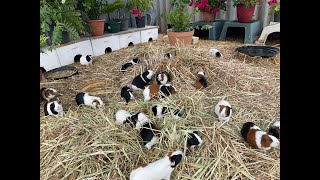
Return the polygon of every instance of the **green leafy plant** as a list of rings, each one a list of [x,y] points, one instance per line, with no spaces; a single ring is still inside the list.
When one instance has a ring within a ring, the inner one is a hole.
[[[269,15],[276,14],[280,14],[280,1],[278,0],[271,0],[266,3],[268,3],[270,7],[270,11]]]
[[[214,27],[210,25],[203,25],[201,28],[201,30],[209,30],[210,29]]]
[[[40,36],[40,47],[43,47],[47,45],[47,42],[46,42],[48,38],[48,37],[43,34],[41,35]]]
[[[79,0],[79,1],[83,6],[80,7],[81,11],[86,12],[90,19],[96,20],[94,19],[99,19],[100,15],[105,14],[107,14],[111,13],[117,9],[119,9],[125,7],[125,4],[120,0],[116,0],[112,3],[107,2],[109,1],[99,0]],[[110,20],[110,15],[109,18]]]
[[[190,19],[195,16],[195,13],[188,13],[188,10],[186,4],[190,1],[188,0],[172,0],[171,2],[173,6],[173,7],[168,14],[163,14],[166,19],[168,23],[172,25],[172,31],[175,32],[184,32],[191,31],[192,29],[192,27],[190,23]]]
[[[246,8],[247,7],[251,7],[249,6],[260,4],[262,0],[232,0],[234,4],[232,5],[235,6],[239,4],[244,4]]]
[[[130,8],[131,11],[132,9],[132,14],[137,16],[139,19],[142,18],[143,13],[145,13],[147,11],[152,9],[152,1],[154,0],[128,0],[128,5]]]
[[[41,34],[49,34],[50,30],[50,26],[54,26],[53,30],[52,35],[49,39],[50,39],[52,47],[61,43],[62,39],[62,32],[67,31],[71,40],[79,39],[81,34],[86,34],[84,27],[83,22],[81,18],[81,14],[77,9],[76,11],[76,6],[77,0],[40,0],[40,30]]]

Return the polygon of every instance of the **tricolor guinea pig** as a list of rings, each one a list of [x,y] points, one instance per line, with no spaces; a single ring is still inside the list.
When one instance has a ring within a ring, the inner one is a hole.
[[[87,56],[82,55],[80,58],[80,64],[83,65],[92,65],[92,55],[85,55]]]
[[[161,180],[165,179],[166,180],[170,180],[170,178],[171,174],[174,169],[181,161],[183,157],[183,155],[182,151],[177,151],[173,152],[168,152],[163,158],[151,163],[138,165],[138,167],[131,171],[130,176],[130,180]]]
[[[262,131],[261,129],[252,122],[247,122],[245,123],[244,123],[241,129],[241,135],[244,139],[249,145],[256,149],[269,150],[272,148],[277,147],[280,145],[280,141],[275,137],[271,135],[268,135],[267,132]]]
[[[160,133],[152,122],[145,122],[140,129],[140,135],[143,141],[144,146],[149,150],[151,149],[151,147],[157,143],[159,139]]]
[[[203,143],[203,141],[198,134],[198,132],[194,131],[192,133],[188,133],[187,136],[187,144],[193,151],[194,149],[194,147],[199,146],[201,146]]]
[[[162,92],[161,97],[168,96],[171,94],[175,94],[176,93],[176,89],[172,86],[169,84],[162,85],[155,83],[152,84],[146,87],[143,91],[144,100],[145,102],[150,100],[152,98],[158,95],[159,95],[160,92]]]
[[[40,99],[41,101],[43,100],[47,100],[45,101],[49,102],[54,99],[56,98],[57,94],[57,90],[56,90],[52,88],[44,88],[46,87],[40,89]]]
[[[132,114],[125,110],[121,109],[120,109],[116,112],[115,116],[117,125],[118,124],[123,124],[130,123],[131,121],[130,116],[131,118]],[[134,124],[135,126],[135,123]]]
[[[279,139],[280,139],[280,121],[275,121],[277,122],[274,122],[272,126],[271,125],[268,131],[268,134],[272,135]]]
[[[218,117],[219,121],[229,121],[232,114],[232,108],[228,101],[227,101],[223,99],[224,100],[220,100],[216,105],[215,108],[215,112]]]
[[[87,93],[86,93],[81,92],[77,94],[75,99],[78,106],[80,105],[84,105],[92,107],[96,109],[97,108],[105,107],[104,106],[104,104],[100,97],[92,96]]]
[[[128,63],[126,63],[122,65],[120,70],[121,72],[125,72],[127,69],[128,68],[134,65],[139,64],[141,60],[138,58],[134,58]]]
[[[61,104],[57,101],[51,101],[53,102],[48,102],[44,104],[44,112],[45,116],[51,115],[57,117],[62,117],[63,115],[63,108]]]
[[[197,77],[195,81],[195,88],[198,89],[203,88],[207,88],[208,86],[207,81],[205,77],[204,72],[198,72]]]
[[[156,78],[156,80],[158,84],[162,84],[163,85],[168,83],[166,82],[171,82],[171,80],[172,82],[171,77],[169,73],[165,71],[160,71],[162,72],[157,73]]]
[[[223,56],[222,55],[219,50],[218,50],[214,48],[213,48],[209,50],[209,55],[215,58],[219,58]]]
[[[121,97],[125,99],[125,100],[127,104],[130,100],[134,99],[133,92],[130,88],[131,87],[125,86],[123,88],[122,86],[121,93]]]
[[[135,90],[143,90],[146,86],[150,84],[151,79],[154,73],[152,70],[148,70],[146,71],[141,74],[140,74],[133,79],[132,84],[132,89]]]
[[[170,111],[171,110],[167,107],[165,107],[161,105],[156,105],[154,106],[153,106],[151,110],[152,110],[154,116],[158,117],[162,117],[162,116]],[[177,120],[181,119],[182,115],[183,114],[179,111],[181,110],[175,109],[177,110],[173,110],[173,114],[174,114],[176,120]]]

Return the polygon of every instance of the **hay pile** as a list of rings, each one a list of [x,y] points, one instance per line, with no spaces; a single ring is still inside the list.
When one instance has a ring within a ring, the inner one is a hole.
[[[251,121],[255,123],[262,129],[266,130],[270,124],[279,119],[280,103],[280,69],[279,64],[272,60],[266,60],[262,62],[247,62],[237,59],[234,53],[234,49],[244,44],[225,41],[200,40],[199,44],[193,45],[187,48],[178,48],[176,57],[170,61],[164,60],[163,55],[170,47],[164,41],[161,36],[157,41],[142,44],[110,53],[96,58],[92,67],[84,67],[79,64],[74,64],[79,70],[80,75],[67,79],[40,83],[41,87],[51,87],[56,89],[61,93],[59,97],[66,113],[63,118],[44,117],[43,108],[43,103],[40,104],[41,111],[40,118],[40,140],[41,144],[40,171],[41,179],[128,179],[131,170],[139,164],[152,162],[163,157],[167,151],[181,150],[188,154],[172,173],[171,178],[175,180],[188,179],[280,179],[280,150],[276,149],[264,154],[249,147],[241,138],[240,130],[244,122]],[[143,102],[142,92],[135,93],[136,100],[130,101],[128,105],[120,97],[120,88],[125,85],[130,85],[133,78],[148,67],[157,70],[166,70],[172,73],[174,79],[172,83],[179,91],[176,95],[156,101]],[[143,146],[138,132],[132,128],[116,125],[114,117],[116,111],[121,108],[132,113],[143,111],[161,130],[160,142],[147,152]],[[104,109],[96,110],[86,107],[77,107],[74,100],[76,93],[90,84],[99,82],[100,87],[91,89],[90,93],[101,97],[106,104]],[[192,153],[186,149],[186,141],[176,141],[171,133],[180,130],[198,130],[205,144]],[[157,119],[150,112],[150,108],[159,103],[171,107],[177,107],[184,110],[185,116],[181,121],[174,121],[170,115],[162,119]],[[214,113],[214,106],[221,98],[226,98],[232,106],[234,111],[231,121],[227,123],[219,123]],[[118,72],[122,64],[130,61],[135,53],[148,57],[147,61],[128,69],[124,74]],[[197,92],[193,86],[196,73],[201,70],[205,72],[210,87]],[[221,59],[214,59],[208,56],[208,50],[213,47],[219,49],[225,57]]]

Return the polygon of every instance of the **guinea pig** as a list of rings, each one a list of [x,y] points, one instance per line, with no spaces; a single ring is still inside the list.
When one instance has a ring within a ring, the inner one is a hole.
[[[173,57],[174,56],[170,53],[165,53],[164,58],[168,59],[172,59]]]
[[[146,86],[150,84],[151,79],[154,73],[152,70],[148,70],[146,71],[141,74],[140,74],[133,79],[132,84],[132,89],[135,90],[143,90]]]
[[[167,71],[161,71],[163,72],[159,72],[156,76],[156,80],[158,84],[162,84],[163,85],[167,83],[167,82],[171,82],[171,78],[169,74],[170,73],[165,72]]]
[[[139,112],[135,114],[130,117],[131,121],[135,123],[135,129],[140,130],[141,127],[145,124],[150,122],[149,118],[143,113],[141,112]]]
[[[188,133],[187,136],[187,144],[193,151],[194,149],[194,147],[197,146],[201,146],[203,143],[203,141],[198,134],[198,132],[194,131],[192,133]]]
[[[132,115],[132,114],[125,110],[121,109],[120,109],[116,112],[115,116],[117,125],[118,124],[125,124],[130,122],[130,118]]]
[[[269,134],[276,137],[276,138],[280,139],[280,121],[275,121],[277,122],[274,122],[272,126],[269,128],[268,133]]]
[[[63,108],[61,104],[57,101],[51,101],[53,102],[48,102],[44,104],[44,112],[45,116],[51,115],[57,117],[62,117],[63,115]]]
[[[121,97],[125,99],[126,103],[127,103],[132,99],[134,99],[133,92],[130,88],[131,87],[125,86],[123,88],[122,86],[121,93]]]
[[[151,163],[139,165],[138,167],[131,171],[129,180],[161,180],[165,179],[166,180],[170,180],[170,178],[171,174],[174,169],[181,161],[183,157],[183,155],[182,151],[176,151],[174,152],[168,152],[163,158]]]
[[[40,89],[40,99],[41,101],[43,100],[47,100],[45,101],[49,102],[54,99],[56,98],[57,94],[57,90],[56,90],[52,88],[44,88],[46,87]]]
[[[80,58],[80,64],[83,65],[92,65],[92,55],[88,55],[84,56],[82,55]]]
[[[213,48],[209,50],[209,55],[215,58],[219,58],[222,57],[222,54],[219,52],[220,51],[214,48]]]
[[[144,100],[145,102],[148,101],[152,98],[159,94],[161,91],[162,93],[160,97],[169,96],[170,94],[174,94],[176,93],[176,89],[172,86],[169,84],[162,85],[154,83],[146,87],[143,91]]]
[[[244,123],[241,129],[241,135],[244,139],[249,145],[256,149],[269,150],[273,147],[277,147],[280,145],[280,141],[275,137],[271,135],[268,135],[267,132],[262,131],[261,129],[252,122],[247,122],[245,123]]]
[[[216,104],[215,108],[215,112],[218,117],[219,121],[229,121],[232,114],[232,108],[228,101],[227,101],[223,99],[221,100]]]
[[[125,72],[127,68],[128,68],[134,65],[139,64],[141,60],[138,58],[134,58],[128,63],[126,63],[122,65],[120,70],[121,72]]]
[[[207,88],[208,86],[207,81],[204,75],[204,72],[200,72],[202,71],[198,72],[197,77],[195,81],[195,88],[198,89],[203,88]]]
[[[154,124],[150,122],[146,122],[140,129],[140,135],[143,141],[144,146],[149,150],[151,149],[151,147],[157,143],[158,143],[159,137],[159,131],[157,131],[157,129]]]
[[[170,84],[163,84],[165,85],[160,85],[160,93],[161,91],[163,95],[161,95],[161,97],[168,96],[172,94],[172,95],[176,93],[177,91],[177,89],[175,87]]]
[[[100,97],[92,96],[87,93],[86,93],[81,92],[77,94],[75,99],[78,106],[81,105],[91,106],[92,107],[96,109],[97,108],[105,107],[104,106],[104,104]]]
[[[151,108],[151,109],[153,113],[154,116],[159,117],[163,117],[161,116],[169,112],[169,108],[167,107],[165,107],[161,105],[156,105]],[[181,119],[182,115],[183,114],[179,112],[181,111],[177,109],[173,111],[173,113],[175,116],[174,118],[177,120]]]

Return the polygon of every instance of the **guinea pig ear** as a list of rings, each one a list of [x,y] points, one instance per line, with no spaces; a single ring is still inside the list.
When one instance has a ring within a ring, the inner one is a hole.
[[[263,143],[267,142],[266,138],[264,137],[262,137],[261,142]]]

